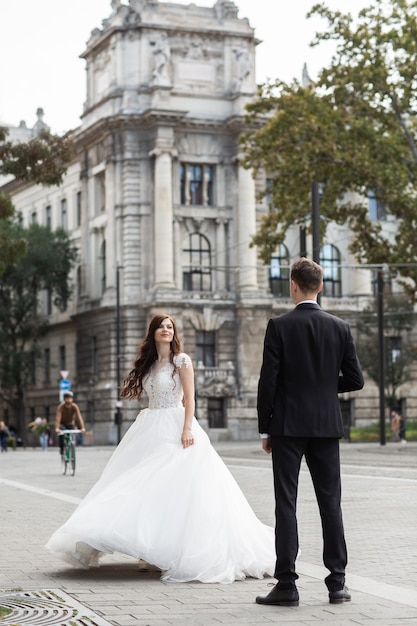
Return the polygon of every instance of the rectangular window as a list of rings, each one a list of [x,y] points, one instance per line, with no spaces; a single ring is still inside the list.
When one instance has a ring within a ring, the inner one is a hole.
[[[198,233],[191,233],[188,238],[188,242],[187,246],[183,248],[184,260],[185,262],[183,276],[183,289],[186,291],[211,291],[211,253],[209,241],[202,235]]]
[[[205,164],[188,164],[180,163],[180,201],[182,205],[207,206],[214,206],[214,166]]]
[[[61,345],[60,347],[59,345],[59,370],[66,370],[66,349],[65,345]]]
[[[94,201],[95,215],[105,211],[105,172],[101,172],[95,176],[94,179],[95,194]]]
[[[52,226],[52,210],[50,205],[47,205],[45,209],[45,225],[49,228],[53,227]]]
[[[62,229],[67,230],[68,226],[67,202],[67,200],[66,199],[62,199],[61,202],[61,225]]]
[[[196,360],[198,364],[202,364],[206,367],[215,367],[215,331],[207,331],[201,330],[196,332]]]
[[[52,313],[52,293],[50,289],[46,289],[45,292],[45,311],[47,315],[51,315]]]
[[[271,257],[269,272],[269,280],[271,292],[275,297],[290,297],[290,267],[288,251],[282,243],[279,247],[278,252],[279,256]]]
[[[395,364],[401,355],[401,337],[392,336],[387,338],[387,342],[388,354],[389,364]]]
[[[208,403],[207,407],[208,413],[208,422],[209,428],[226,428],[225,418],[224,403],[224,398],[207,398]]]
[[[31,383],[32,385],[36,385],[36,369],[37,361],[35,352],[32,352],[31,355],[31,379],[30,377]]]
[[[368,191],[368,204],[369,218],[371,221],[382,220],[386,220],[386,208],[384,204],[377,198],[374,191]]]
[[[275,208],[273,204],[272,195],[272,179],[268,178],[266,178],[265,185],[265,202],[268,209],[268,210],[272,210]]]
[[[50,350],[51,349],[47,348],[44,351],[44,383],[50,383]]]
[[[78,191],[76,195],[76,220],[77,226],[81,226],[82,218],[82,192]]]
[[[32,224],[36,224],[37,222],[37,213],[35,210],[33,213],[32,211],[31,218],[31,222]]]

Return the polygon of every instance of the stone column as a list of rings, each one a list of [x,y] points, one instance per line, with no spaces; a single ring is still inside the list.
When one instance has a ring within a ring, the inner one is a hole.
[[[256,232],[255,182],[253,176],[252,171],[243,168],[238,161],[238,195],[237,218],[237,236],[238,282],[239,289],[245,291],[257,290],[257,258],[256,249],[250,246],[251,238]]]
[[[173,245],[173,208],[172,185],[172,159],[170,150],[157,149],[152,152],[155,158],[154,177],[154,230],[153,234],[154,238],[154,284],[155,288],[174,288],[174,268]]]
[[[216,290],[226,290],[227,286],[226,265],[226,244],[225,229],[227,220],[223,218],[218,218],[216,220],[217,232],[216,243],[217,253],[215,259],[215,265],[217,268],[215,273],[216,279]]]
[[[181,225],[184,218],[177,216],[174,222],[174,271],[175,281],[177,289],[182,290],[182,256]]]

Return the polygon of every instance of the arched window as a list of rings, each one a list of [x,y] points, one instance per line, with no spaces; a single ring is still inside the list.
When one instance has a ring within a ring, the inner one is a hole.
[[[276,297],[290,297],[290,284],[289,279],[290,275],[289,258],[288,248],[284,244],[280,244],[277,251],[277,255],[271,257],[269,269],[269,282],[271,293]]]
[[[184,258],[183,287],[184,291],[211,291],[212,286],[211,265],[211,253],[210,244],[206,237],[198,233],[193,233],[188,236],[183,249]]]
[[[324,285],[322,295],[330,297],[339,297],[342,295],[341,284],[340,251],[332,244],[325,244],[321,247],[320,256],[320,263],[323,269],[323,281]]]

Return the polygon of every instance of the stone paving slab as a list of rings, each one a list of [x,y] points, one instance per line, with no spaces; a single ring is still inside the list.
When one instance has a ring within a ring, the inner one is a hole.
[[[417,624],[417,444],[404,445],[342,444],[342,458],[344,517],[350,558],[347,581],[352,591],[352,602],[337,606],[329,605],[323,579],[322,552],[320,523],[310,478],[305,466],[301,471],[298,509],[302,553],[298,562],[300,607],[261,607],[254,602],[256,594],[267,594],[274,579],[238,581],[230,585],[191,583],[176,584],[160,582],[159,574],[123,555],[106,556],[100,568],[78,570],[60,562],[43,547],[53,530],[65,521],[99,476],[113,449],[109,447],[77,448],[77,474],[73,477],[61,475],[57,450],[53,448],[44,453],[40,449],[11,451],[0,456],[0,524],[3,540],[0,573],[0,589],[39,593],[43,590],[55,589],[112,626],[185,626],[228,626],[241,624],[264,625],[280,622],[280,626],[315,626],[320,623],[348,626],[399,626]],[[273,524],[274,507],[270,458],[263,453],[259,441],[238,443],[221,442],[214,444],[226,461],[256,513],[266,523]]]

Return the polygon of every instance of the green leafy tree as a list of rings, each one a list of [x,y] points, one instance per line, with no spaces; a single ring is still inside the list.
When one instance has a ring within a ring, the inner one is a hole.
[[[384,296],[384,335],[385,353],[384,357],[385,377],[384,383],[386,404],[391,408],[399,407],[398,388],[412,378],[411,366],[417,358],[417,347],[411,342],[411,334],[415,321],[414,307],[406,296]],[[365,309],[357,321],[358,339],[357,344],[360,361],[363,368],[374,382],[379,386],[379,355],[380,351],[377,318],[377,303],[373,302],[370,306]]]
[[[284,240],[287,229],[299,220],[304,220],[311,214],[311,190],[313,181],[321,184],[320,212],[327,219],[321,220],[322,236],[328,220],[348,225],[353,233],[352,252],[359,262],[374,264],[386,263],[396,268],[407,292],[414,299],[417,287],[417,147],[414,139],[417,134],[417,2],[404,0],[375,0],[371,6],[362,10],[357,17],[328,9],[324,4],[314,6],[308,16],[319,16],[327,22],[327,27],[316,35],[313,46],[329,40],[335,41],[336,51],[328,67],[322,70],[316,83],[305,87],[296,82],[286,84],[278,80],[262,86],[256,100],[247,107],[247,119],[251,129],[240,138],[246,153],[245,165],[256,170],[265,170],[270,178],[271,206],[253,240],[264,262],[268,263],[277,245]],[[367,202],[352,202],[348,197],[367,197],[370,190],[386,208],[396,223],[396,235],[390,238],[384,235],[379,222],[369,220]]]
[[[0,175],[12,175],[17,181],[30,182],[46,185],[59,185],[62,181],[68,165],[72,157],[73,151],[73,145],[71,137],[67,134],[62,137],[54,135],[47,131],[42,131],[37,137],[25,142],[12,142],[7,139],[7,129],[0,126]],[[9,239],[8,230],[4,227],[4,223],[12,219],[14,212],[14,208],[10,195],[0,190],[0,275],[8,265],[15,263],[26,251],[26,239]]]
[[[8,222],[2,225],[5,235],[12,245],[16,241],[24,240],[28,243],[26,253],[14,264],[8,264],[0,278],[0,397],[11,407],[16,425],[21,436],[25,434],[25,397],[27,386],[32,382],[37,360],[40,356],[40,342],[48,330],[48,319],[41,304],[41,299],[48,292],[54,304],[61,310],[65,309],[72,292],[72,288],[69,277],[77,257],[77,252],[65,231],[61,229],[53,232],[49,228],[35,224],[26,229],[14,223]]]

